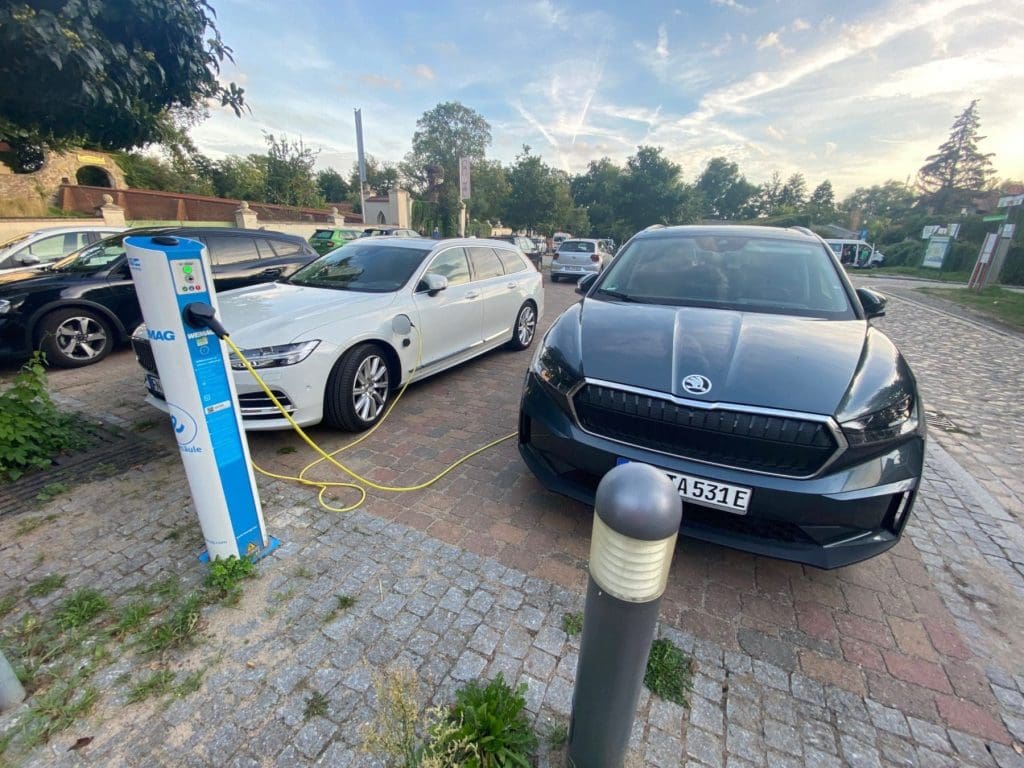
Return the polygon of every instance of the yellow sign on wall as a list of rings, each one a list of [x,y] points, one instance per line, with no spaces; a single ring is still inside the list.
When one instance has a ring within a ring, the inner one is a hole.
[[[76,159],[80,162],[93,164],[104,165],[106,161],[106,157],[89,154],[78,154]]]

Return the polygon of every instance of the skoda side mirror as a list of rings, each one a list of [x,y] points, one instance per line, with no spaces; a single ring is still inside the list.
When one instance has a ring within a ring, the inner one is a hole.
[[[427,293],[431,296],[436,296],[440,291],[445,290],[448,286],[448,281],[446,277],[442,275],[434,273],[428,273],[424,278]]]
[[[21,255],[16,259],[24,266],[29,266],[36,265],[40,263],[40,259],[35,255],[30,253],[25,254]]]
[[[864,310],[867,319],[884,316],[887,303],[887,298],[881,294],[866,288],[857,288],[856,292]]]
[[[598,277],[598,273],[593,273],[585,276],[577,281],[575,292],[581,295],[586,295]]]

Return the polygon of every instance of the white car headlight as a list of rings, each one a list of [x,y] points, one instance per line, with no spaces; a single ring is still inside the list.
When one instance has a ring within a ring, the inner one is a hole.
[[[896,402],[882,409],[842,423],[841,427],[851,446],[860,446],[886,442],[910,433],[918,428],[918,409],[913,395],[908,393]]]
[[[319,340],[306,341],[282,345],[245,349],[241,351],[254,369],[261,369],[293,365],[302,362],[312,353],[319,344]],[[231,353],[230,362],[233,370],[245,370],[245,366],[237,356]]]

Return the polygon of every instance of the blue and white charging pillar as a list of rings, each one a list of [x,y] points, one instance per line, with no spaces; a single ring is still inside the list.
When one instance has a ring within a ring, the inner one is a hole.
[[[189,305],[217,308],[208,254],[202,244],[193,240],[165,236],[125,238],[127,256],[177,442],[206,545],[205,559],[249,556],[257,559],[280,544],[267,535],[240,415],[227,348],[214,332],[201,323],[188,324]]]

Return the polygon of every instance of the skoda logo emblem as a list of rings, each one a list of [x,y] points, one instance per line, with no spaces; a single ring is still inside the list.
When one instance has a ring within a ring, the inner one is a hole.
[[[699,374],[692,374],[685,377],[682,382],[683,389],[688,393],[697,395],[701,394],[705,394],[711,390],[712,384],[708,378]]]

